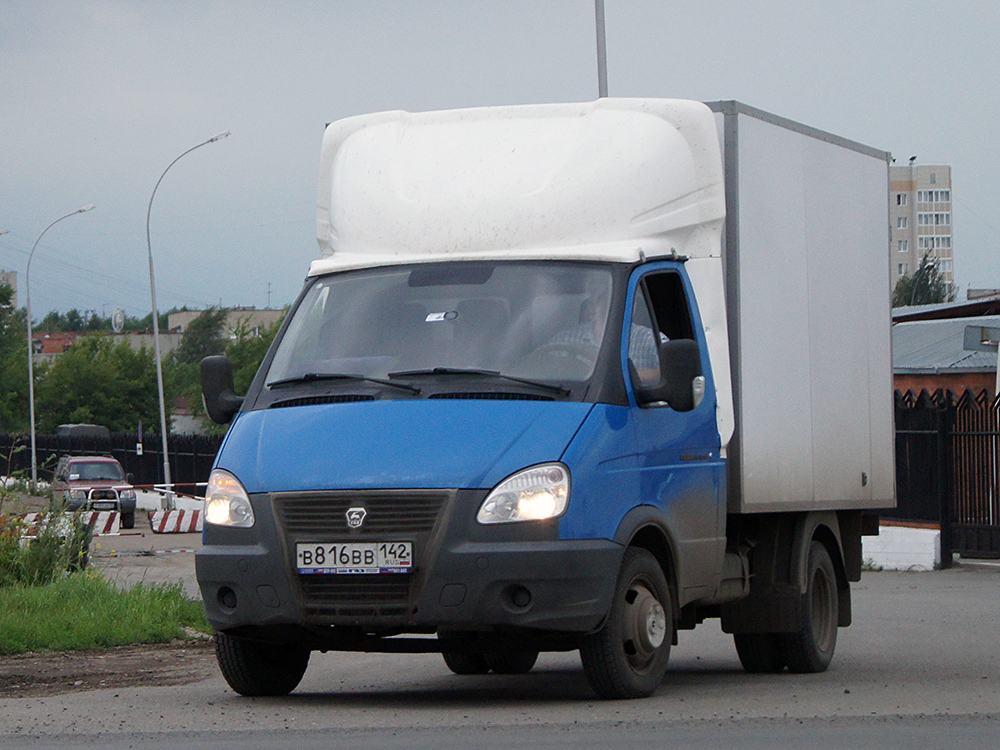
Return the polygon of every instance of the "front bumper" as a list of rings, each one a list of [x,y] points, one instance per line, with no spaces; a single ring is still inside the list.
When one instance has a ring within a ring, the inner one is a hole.
[[[610,606],[615,578],[624,549],[610,540],[558,540],[556,522],[513,524],[485,527],[475,523],[474,515],[486,493],[478,491],[449,491],[421,494],[426,503],[424,526],[414,520],[413,495],[405,492],[315,494],[306,496],[252,496],[256,522],[250,530],[205,526],[204,543],[196,558],[197,575],[209,621],[221,631],[297,624],[315,630],[349,628],[363,632],[427,632],[439,628],[471,630],[522,628],[552,632],[585,633],[599,627]],[[415,566],[410,574],[300,575],[294,565],[295,542],[362,541],[413,541]],[[368,508],[373,523],[363,534],[331,526],[345,507],[359,504]],[[399,507],[408,519],[404,525],[388,521],[381,528],[374,519],[387,518]],[[301,524],[288,509],[300,504],[309,510]]]
[[[66,509],[70,511],[117,511],[123,514],[134,513],[138,502],[133,492],[131,498],[124,497],[116,490],[89,490],[87,499],[77,499],[67,495]]]

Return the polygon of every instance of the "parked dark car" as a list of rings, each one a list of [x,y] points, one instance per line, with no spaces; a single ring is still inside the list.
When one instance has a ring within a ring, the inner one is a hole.
[[[121,527],[128,529],[133,528],[135,523],[136,497],[131,475],[126,475],[120,463],[112,457],[96,456],[72,456],[61,458],[57,464],[52,489],[54,499],[65,501],[68,510],[97,510],[118,511],[121,515]]]

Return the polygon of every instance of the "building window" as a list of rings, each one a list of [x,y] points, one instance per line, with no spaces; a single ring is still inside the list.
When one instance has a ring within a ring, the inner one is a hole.
[[[950,190],[919,190],[917,193],[917,203],[937,203],[950,202]]]
[[[946,236],[920,236],[918,239],[918,250],[944,249],[952,249],[952,237]]]
[[[898,266],[898,276],[905,276],[908,272],[908,264],[900,263]]]
[[[908,240],[898,240],[898,252],[908,252]]]
[[[918,226],[950,226],[950,212],[922,212],[917,214],[918,222]]]
[[[908,228],[908,217],[904,216],[897,217],[897,228],[904,229]]]
[[[932,184],[936,184],[936,174],[931,172],[930,177],[930,183]]]
[[[908,201],[907,202],[908,197],[906,193],[898,193],[896,199],[897,205],[903,206],[907,205]]]

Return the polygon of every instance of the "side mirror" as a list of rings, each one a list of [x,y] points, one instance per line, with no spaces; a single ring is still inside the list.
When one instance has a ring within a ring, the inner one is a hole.
[[[637,377],[633,374],[633,383],[638,403],[643,406],[664,401],[677,411],[690,411],[700,403],[704,393],[705,382],[702,375],[700,351],[696,341],[689,339],[665,341],[659,345],[659,352],[661,376],[658,382],[652,385],[644,386],[640,384]]]
[[[236,395],[231,361],[225,356],[217,355],[204,358],[201,362],[200,370],[204,404],[210,418],[216,423],[223,424],[230,422],[243,404],[243,397]]]
[[[134,474],[130,472],[126,474],[126,482],[129,484],[134,484]]]

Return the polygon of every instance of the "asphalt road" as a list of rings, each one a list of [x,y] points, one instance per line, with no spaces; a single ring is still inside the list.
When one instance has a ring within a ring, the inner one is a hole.
[[[201,545],[201,533],[153,533],[146,512],[160,509],[160,497],[154,493],[139,492],[135,528],[131,530],[122,529],[120,534],[111,536],[97,536],[92,540],[90,568],[122,586],[129,586],[139,582],[152,583],[172,583],[180,581],[185,592],[194,599],[200,596],[194,573],[194,554]],[[175,502],[177,508],[185,510],[203,509],[204,502],[179,497]]]
[[[438,655],[314,654],[302,684],[290,697],[252,700],[235,695],[218,675],[185,687],[102,690],[44,698],[0,700],[0,747],[186,747],[207,748],[432,747],[441,750],[470,746],[607,748],[611,742],[627,742],[630,746],[778,748],[943,748],[996,746],[1000,730],[1000,566],[967,564],[950,571],[917,573],[871,572],[854,589],[855,625],[842,630],[832,669],[820,675],[746,675],[741,669],[730,639],[711,621],[694,631],[681,633],[667,678],[655,696],[641,701],[596,701],[586,684],[576,654],[545,654],[527,676],[454,676]]]

